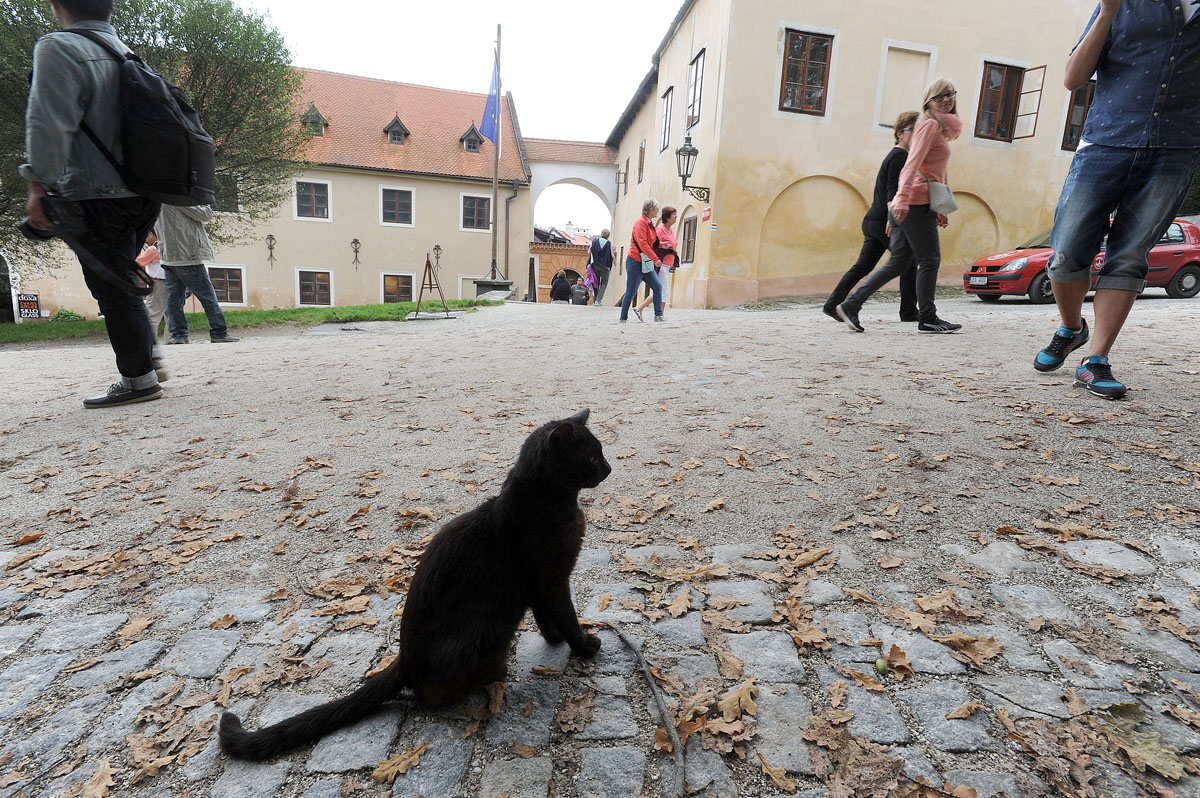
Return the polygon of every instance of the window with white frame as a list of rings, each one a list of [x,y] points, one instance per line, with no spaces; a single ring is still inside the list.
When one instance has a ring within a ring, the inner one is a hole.
[[[244,279],[244,268],[239,266],[208,266],[207,269],[218,303],[241,305],[245,304]]]
[[[690,129],[700,121],[701,105],[704,74],[705,50],[702,49],[691,62],[689,68],[686,129]]]
[[[330,271],[298,270],[297,276],[299,305],[328,306],[332,305],[332,279]]]
[[[331,185],[329,181],[306,179],[295,181],[295,218],[327,221],[331,221]]]
[[[821,116],[825,116],[833,40],[833,36],[793,30],[786,30],[787,37],[783,67],[779,110]]]
[[[670,128],[673,99],[673,87],[669,87],[662,96],[662,110],[660,140],[660,152],[665,150],[669,147],[670,141]]]
[[[385,273],[381,274],[382,282],[382,300],[385,304],[389,303],[410,302],[414,300],[414,293],[413,288],[414,278],[413,274],[399,273]]]
[[[465,194],[460,196],[462,201],[461,229],[483,231],[490,230],[491,211],[491,197],[478,195],[469,195]]]
[[[382,186],[380,198],[380,223],[386,225],[413,226],[413,190],[405,187]]]

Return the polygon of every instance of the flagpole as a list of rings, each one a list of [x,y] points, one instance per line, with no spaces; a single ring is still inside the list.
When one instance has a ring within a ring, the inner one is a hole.
[[[497,222],[498,196],[498,173],[500,142],[502,141],[502,100],[500,70],[501,40],[501,27],[498,22],[495,55],[496,89],[496,112],[497,118],[496,139],[493,143],[494,158],[493,171],[493,196],[491,204],[492,231],[491,266],[489,273],[489,278],[495,279],[499,272],[497,266],[497,246],[498,226]]]

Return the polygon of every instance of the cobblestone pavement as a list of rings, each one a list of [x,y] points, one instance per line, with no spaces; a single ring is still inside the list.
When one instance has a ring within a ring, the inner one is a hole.
[[[675,765],[655,739],[660,716],[631,652],[606,628],[598,660],[587,665],[542,642],[530,620],[516,642],[502,702],[482,696],[453,711],[431,715],[400,705],[272,763],[247,766],[218,754],[212,721],[227,706],[255,728],[350,690],[389,653],[414,556],[439,521],[496,491],[531,427],[586,406],[615,472],[583,498],[591,524],[573,584],[582,618],[618,624],[642,645],[686,737],[686,783],[701,796],[868,795],[907,779],[985,796],[1087,793],[1115,796],[1200,794],[1194,755],[1200,750],[1200,454],[1197,443],[1197,303],[1140,300],[1113,364],[1133,388],[1127,401],[1111,404],[1078,392],[1067,373],[1036,374],[1029,362],[1053,330],[1052,311],[1016,303],[944,302],[943,315],[966,325],[962,336],[918,336],[884,303],[866,307],[867,335],[853,335],[809,307],[765,312],[669,312],[667,325],[617,325],[609,309],[507,305],[446,322],[329,326],[306,331],[248,333],[237,347],[174,346],[165,400],[114,411],[82,411],[79,400],[106,385],[112,355],[98,344],[0,349],[7,390],[0,421],[0,796],[84,794],[143,796],[578,796],[616,798],[668,796]],[[394,785],[371,779],[375,766],[393,756]],[[1121,745],[1152,763],[1140,774]]]

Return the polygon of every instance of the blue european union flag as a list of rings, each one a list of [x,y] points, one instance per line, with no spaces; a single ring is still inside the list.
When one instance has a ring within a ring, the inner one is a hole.
[[[495,64],[489,93],[487,99],[479,131],[482,136],[492,141],[493,145],[497,146],[498,135],[499,95],[499,83],[498,64]]]

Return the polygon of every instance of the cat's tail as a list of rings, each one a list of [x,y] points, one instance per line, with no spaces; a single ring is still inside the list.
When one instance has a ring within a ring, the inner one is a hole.
[[[292,749],[315,741],[329,733],[358,721],[378,711],[386,701],[399,697],[401,681],[394,667],[367,679],[359,689],[346,697],[315,707],[297,715],[257,731],[246,731],[237,716],[229,712],[223,714],[220,721],[219,736],[221,746],[225,753],[235,758],[253,761],[265,761]]]

